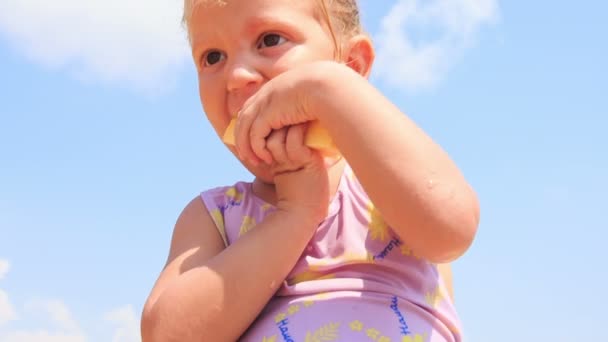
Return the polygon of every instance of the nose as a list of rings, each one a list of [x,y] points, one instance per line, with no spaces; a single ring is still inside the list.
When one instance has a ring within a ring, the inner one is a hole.
[[[239,93],[254,90],[262,83],[263,77],[253,61],[243,58],[236,61],[228,68],[227,90],[231,93]]]

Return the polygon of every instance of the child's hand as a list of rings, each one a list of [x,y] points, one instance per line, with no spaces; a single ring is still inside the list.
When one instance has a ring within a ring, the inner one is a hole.
[[[304,66],[286,71],[266,83],[250,98],[245,103],[237,118],[235,130],[235,146],[241,158],[258,163],[262,161],[272,165],[273,159],[268,147],[267,137],[274,131],[290,125],[295,125],[315,120],[316,116],[311,110],[311,101],[314,97],[310,96],[314,83],[310,76],[310,70],[314,70],[314,64]]]
[[[277,196],[277,208],[301,216],[303,220],[310,221],[314,228],[326,217],[329,200],[328,174],[321,155],[317,152],[304,145],[304,136],[307,124],[299,124],[272,131],[266,140],[266,146],[273,159],[272,168]]]

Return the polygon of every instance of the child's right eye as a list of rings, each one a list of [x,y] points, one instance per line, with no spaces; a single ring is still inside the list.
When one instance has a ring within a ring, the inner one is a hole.
[[[204,66],[211,66],[219,62],[225,58],[224,54],[219,51],[211,51],[207,53],[206,53],[203,58],[203,62]]]

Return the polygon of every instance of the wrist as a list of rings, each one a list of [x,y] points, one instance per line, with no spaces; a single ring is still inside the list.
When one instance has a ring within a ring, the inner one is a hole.
[[[279,202],[277,205],[277,209],[276,214],[283,220],[291,226],[300,228],[316,230],[319,224],[323,219],[322,215],[318,212],[319,210],[312,206],[310,207],[291,204],[284,202]]]
[[[306,111],[314,114],[316,119],[322,122],[327,121],[326,115],[332,113],[332,101],[336,100],[335,96],[336,90],[353,81],[353,76],[359,76],[354,71],[347,66],[333,61],[324,61],[311,64],[306,70],[302,70],[307,74],[306,81],[303,93],[305,99],[303,103],[307,104]]]

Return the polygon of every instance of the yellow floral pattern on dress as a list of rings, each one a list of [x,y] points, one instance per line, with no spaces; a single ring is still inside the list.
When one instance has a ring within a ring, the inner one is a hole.
[[[255,218],[245,215],[242,222],[239,233],[239,237],[245,234],[255,226],[257,225]]]
[[[314,303],[314,301],[312,300],[307,300],[303,302],[304,307],[309,307],[313,305]]]
[[[242,201],[243,197],[243,193],[238,191],[236,188],[237,187],[230,187],[225,193],[228,198],[233,201],[237,203]]]
[[[298,304],[293,304],[288,307],[286,312],[281,312],[275,315],[274,319],[275,323],[279,323],[289,317],[287,316],[292,316],[296,315],[300,312],[302,307]],[[314,304],[314,300],[306,300],[302,302],[302,304],[304,308],[308,308]],[[316,296],[316,299],[319,299],[324,298],[328,295],[325,293],[321,293]]]
[[[420,259],[420,257],[414,253],[412,249],[404,243],[400,246],[400,248],[401,254],[405,256],[411,256],[417,258],[415,259]]]
[[[363,191],[357,182],[351,168],[345,168],[350,171],[342,178],[341,209],[346,215],[344,220],[327,221],[324,227],[331,230],[320,230],[309,243],[286,281],[287,285],[301,284],[285,290],[299,297],[283,298],[280,292],[277,299],[269,312],[264,313],[258,327],[249,330],[245,338],[263,342],[281,342],[286,341],[311,342],[324,341],[337,342],[341,340],[377,342],[426,342],[431,333],[419,334],[433,328],[426,325],[418,325],[415,319],[409,327],[403,321],[403,326],[396,327],[401,317],[382,317],[390,314],[386,307],[377,313],[373,310],[361,309],[367,307],[348,307],[348,297],[344,311],[341,305],[333,305],[332,299],[339,298],[338,302],[342,301],[343,294],[335,292],[342,287],[342,281],[331,280],[343,276],[345,285],[358,284],[361,277],[356,274],[367,272],[373,276],[385,277],[386,270],[394,270],[395,276],[400,276],[400,272],[407,273],[401,267],[400,261],[408,261],[403,268],[412,266],[424,270],[420,274],[430,279],[421,280],[420,292],[412,300],[428,309],[434,309],[451,317],[451,300],[442,282],[432,282],[435,275],[428,267],[437,267],[429,263],[416,261],[417,255],[391,228],[383,218],[380,211]],[[219,188],[205,198],[207,202],[214,201],[214,206],[209,205],[209,211],[223,238],[233,241],[249,232],[277,207],[261,201],[244,204],[251,199],[250,187],[240,183],[235,186]],[[459,337],[457,322],[453,324],[446,323],[446,328]],[[371,265],[381,264],[384,269],[374,274],[379,269]]]
[[[330,298],[329,293],[327,292],[321,292],[323,293],[318,293],[316,296],[317,300],[325,300]]]
[[[280,313],[275,316],[275,323],[278,323],[284,320],[287,316],[285,313]]]
[[[324,273],[312,270],[307,270],[292,277],[287,280],[287,284],[291,286],[305,281],[317,280],[326,279],[330,279],[335,278],[335,274],[324,274]]]
[[[324,270],[329,266],[337,265],[341,266],[351,264],[358,264],[362,263],[367,264],[375,262],[374,257],[369,251],[359,253],[348,251],[339,256],[333,258],[317,260],[314,264],[309,265],[308,269],[295,275],[287,280],[287,284],[291,286],[306,281],[326,279],[331,279],[336,277],[336,275],[332,273],[328,273]]]
[[[354,321],[349,324],[351,330],[356,331],[362,331],[363,329],[363,325],[361,321],[357,320]]]
[[[442,295],[440,291],[440,288],[437,286],[434,290],[430,291],[425,294],[425,300],[428,305],[434,308],[436,307],[441,300],[442,299]]]
[[[373,204],[373,203],[369,202],[367,206],[370,218],[370,222],[368,226],[371,233],[371,238],[374,240],[387,241],[390,237],[389,230],[387,225],[384,221],[381,214]]]
[[[347,251],[342,254],[338,256],[331,258],[327,258],[314,261],[314,264],[309,264],[309,269],[316,272],[321,272],[325,270],[330,266],[342,266],[352,264],[369,263],[373,263],[375,262],[373,254],[368,251],[360,252]]]
[[[335,341],[338,337],[340,323],[329,323],[316,330],[315,333],[307,332],[305,341],[308,342]]]
[[[359,263],[374,263],[374,257],[369,251],[365,253],[359,253],[348,251],[341,255],[333,259],[333,260],[341,265],[345,265]]]
[[[380,337],[380,331],[374,328],[370,328],[366,330],[366,335],[371,338],[371,339],[376,340]]]
[[[287,311],[289,315],[293,315],[297,313],[300,309],[299,305],[290,305]]]
[[[216,208],[210,212],[210,214],[226,246],[228,245],[225,228],[224,222],[224,218],[221,211],[220,210]]]
[[[413,335],[411,335],[403,336],[401,342],[424,342],[425,339],[423,335],[417,334]]]
[[[352,331],[364,332],[367,337],[374,341],[379,342],[391,342],[390,338],[382,334],[380,330],[373,328],[368,328],[364,330],[364,325],[360,320],[356,320],[349,323],[349,326]]]

